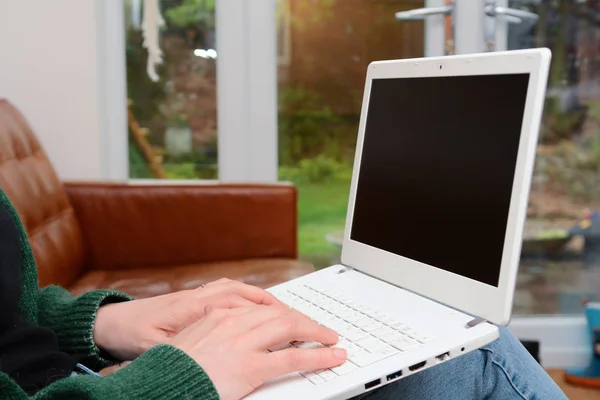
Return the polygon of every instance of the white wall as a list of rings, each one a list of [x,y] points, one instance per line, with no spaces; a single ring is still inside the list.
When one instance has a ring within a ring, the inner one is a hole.
[[[107,110],[104,66],[106,59],[99,37],[102,33],[102,10],[97,1],[123,5],[118,0],[0,0],[0,98],[7,98],[23,112],[37,134],[60,175],[64,179],[92,179],[108,177],[108,169],[103,151],[106,147]],[[122,20],[113,22],[122,25]]]

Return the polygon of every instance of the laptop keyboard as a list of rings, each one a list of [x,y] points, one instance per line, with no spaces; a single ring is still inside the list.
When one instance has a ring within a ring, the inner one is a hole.
[[[338,343],[334,346],[346,349],[348,356],[348,360],[345,364],[328,370],[308,371],[300,372],[304,377],[314,384],[318,385],[401,352],[405,352],[435,340],[428,333],[417,329],[393,318],[386,314],[378,312],[362,305],[356,301],[327,287],[316,284],[306,284],[275,293],[278,298],[292,308],[306,315],[320,324],[335,330],[340,335]],[[311,342],[294,342],[270,351],[275,351],[290,347],[307,348],[316,348],[323,347],[321,343]]]

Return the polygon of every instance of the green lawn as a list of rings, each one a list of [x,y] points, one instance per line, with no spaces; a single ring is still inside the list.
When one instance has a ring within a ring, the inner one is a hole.
[[[344,229],[350,182],[345,180],[336,180],[328,183],[296,183],[299,194],[299,251],[302,258],[312,261],[317,267],[330,264],[333,259],[340,250],[326,241],[326,234]]]

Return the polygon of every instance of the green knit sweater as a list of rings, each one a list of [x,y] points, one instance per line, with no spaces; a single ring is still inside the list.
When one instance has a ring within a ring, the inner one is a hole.
[[[78,376],[63,379],[47,387],[31,398],[8,376],[0,372],[0,399],[5,400],[40,399],[48,400],[59,399],[93,399],[97,400],[144,399],[194,399],[207,400],[218,399],[218,395],[211,381],[201,368],[193,360],[180,350],[168,345],[160,345],[154,347],[127,366],[106,377]],[[4,193],[0,189],[0,206],[5,207],[10,211],[21,233],[23,293],[20,304],[20,311],[23,316],[38,324],[54,331],[58,337],[60,350],[72,354],[84,355],[83,363],[98,370],[113,363],[93,342],[93,326],[98,308],[103,304],[130,300],[130,296],[114,291],[92,291],[74,299],[65,289],[54,286],[39,290],[36,266],[26,233],[15,210]]]

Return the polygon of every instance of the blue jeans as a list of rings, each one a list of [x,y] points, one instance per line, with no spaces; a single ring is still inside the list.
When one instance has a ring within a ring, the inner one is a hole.
[[[457,399],[462,400],[480,399],[491,400],[508,400],[512,399],[527,400],[541,399],[546,400],[555,400],[568,399],[565,395],[539,364],[531,356],[516,338],[506,328],[501,328],[499,339],[481,349],[403,379],[361,397],[365,400],[414,400],[418,399],[439,400]]]

